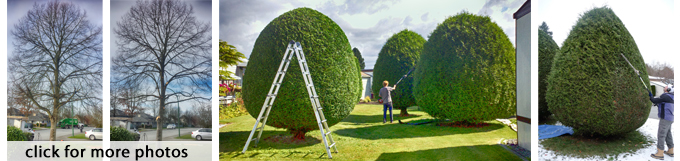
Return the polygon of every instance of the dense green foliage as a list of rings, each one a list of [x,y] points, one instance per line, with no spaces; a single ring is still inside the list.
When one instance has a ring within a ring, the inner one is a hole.
[[[620,134],[633,131],[643,125],[649,116],[651,104],[647,92],[632,68],[627,63],[621,55],[622,52],[639,71],[645,83],[649,86],[648,76],[644,61],[632,36],[621,21],[609,7],[602,7],[593,9],[584,13],[575,24],[563,44],[560,52],[555,56],[552,70],[548,78],[548,86],[546,97],[549,109],[563,125],[573,127],[577,133],[588,134],[599,134],[605,136]]]
[[[262,31],[256,41],[243,80],[243,98],[248,112],[255,118],[259,115],[267,94],[271,86],[288,43],[292,40],[300,42],[305,54],[316,90],[329,126],[336,124],[349,115],[360,98],[361,84],[360,72],[357,67],[357,59],[353,54],[349,42],[341,28],[331,19],[319,12],[308,8],[298,8],[283,14],[271,21]],[[296,134],[319,128],[316,121],[308,95],[297,58],[293,59],[287,71],[267,121],[267,125],[279,128],[285,128]]]
[[[110,129],[110,140],[113,141],[137,141],[135,137],[137,135],[130,132],[124,128],[123,127],[119,127],[111,126]]]
[[[243,102],[241,92],[237,92],[236,94],[235,92],[235,101],[227,105],[220,104],[219,107],[219,118],[220,120],[225,119],[227,119],[244,115],[248,114],[248,113]]]
[[[7,141],[26,141],[27,139],[27,138],[24,134],[24,132],[20,129],[16,127],[12,126],[7,126]]]
[[[360,71],[361,70],[365,69],[365,62],[363,57],[362,56],[360,51],[355,47],[352,51],[353,51],[355,58],[356,56],[358,61],[359,67]]]
[[[389,86],[392,86],[410,70],[416,65],[416,62],[419,58],[423,45],[426,41],[422,36],[412,31],[406,30],[402,30],[401,32],[397,33],[390,37],[382,48],[380,52],[374,68],[372,84],[372,91],[377,99],[383,99],[378,94],[381,88],[383,88],[383,81],[387,80],[389,82]],[[413,75],[409,75],[400,82],[395,90],[391,92],[393,107],[398,109],[402,109],[402,114],[406,114],[406,108],[412,106],[416,105],[415,100],[412,94],[413,79]]]
[[[245,55],[240,52],[238,52],[234,46],[229,44],[225,41],[219,40],[219,65],[221,69],[226,69],[224,70],[219,70],[220,80],[230,80],[234,79],[230,76],[234,74],[234,73],[230,71],[226,70],[229,66],[236,65],[242,62],[242,59],[246,59]]]
[[[549,112],[547,103],[545,99],[545,94],[547,87],[547,77],[552,67],[553,63],[553,59],[556,53],[559,52],[559,47],[552,38],[547,32],[543,30],[539,30],[539,38],[538,42],[539,52],[539,79],[538,81],[539,85],[538,92],[538,96],[539,118],[543,119],[552,114]]]
[[[419,107],[432,116],[439,119],[449,119],[456,121],[477,122],[510,116],[516,113],[515,82],[515,49],[507,36],[498,25],[485,16],[478,16],[465,12],[448,18],[438,26],[431,34],[427,42],[425,43],[414,73],[414,96]]]

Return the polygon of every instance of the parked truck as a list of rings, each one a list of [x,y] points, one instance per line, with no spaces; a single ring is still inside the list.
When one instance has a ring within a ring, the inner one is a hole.
[[[63,119],[58,122],[58,126],[59,126],[63,129],[68,128],[66,129],[70,129],[70,128],[78,126],[78,119],[74,118],[66,118],[64,119]]]

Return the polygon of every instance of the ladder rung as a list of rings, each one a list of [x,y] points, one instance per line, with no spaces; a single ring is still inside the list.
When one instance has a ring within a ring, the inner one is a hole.
[[[330,129],[327,133],[325,133],[326,136],[330,134],[331,133]]]
[[[253,138],[253,139],[250,140],[253,141],[257,140],[257,138]]]
[[[319,96],[311,96],[311,98],[319,98]]]
[[[306,63],[306,60],[302,59],[304,60],[299,61],[302,63]]]
[[[327,147],[330,148],[336,145],[335,141],[334,143]]]
[[[318,124],[322,124],[328,120],[323,120]]]
[[[261,130],[265,127],[263,126],[259,127],[255,130]]]
[[[277,95],[275,94],[270,94],[267,96],[271,97],[275,97]]]
[[[309,75],[311,73],[307,72],[303,72],[303,75]]]
[[[280,86],[282,84],[280,83],[275,83],[274,85]]]
[[[316,109],[321,110],[324,108],[320,107]]]

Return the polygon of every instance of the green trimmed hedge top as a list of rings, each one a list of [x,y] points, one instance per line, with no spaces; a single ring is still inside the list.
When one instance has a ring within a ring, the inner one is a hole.
[[[513,45],[500,27],[486,16],[479,16],[464,12],[448,18],[433,31],[424,46],[415,70],[414,81],[414,96],[418,105],[426,112],[437,119],[450,119],[454,121],[479,122],[496,118],[508,117],[516,113],[515,84],[515,51]]]
[[[538,80],[539,86],[538,90],[539,94],[538,100],[539,112],[539,118],[545,118],[552,114],[549,112],[547,103],[545,99],[545,94],[547,87],[547,77],[551,70],[553,63],[553,59],[555,54],[559,52],[559,48],[551,36],[546,32],[542,30],[539,30],[539,81]]]
[[[623,23],[609,7],[602,7],[593,9],[584,13],[573,27],[563,44],[560,52],[555,56],[551,73],[548,77],[548,86],[546,97],[549,109],[561,123],[574,128],[575,132],[590,135],[596,134],[607,136],[630,132],[635,130],[645,123],[649,115],[651,104],[648,98],[648,93],[633,70],[620,54],[623,53],[637,70],[639,70],[644,82],[649,86],[648,76],[644,61],[632,36],[628,31]]]
[[[357,65],[357,59],[353,54],[349,42],[341,28],[332,20],[320,12],[307,8],[298,8],[283,14],[271,21],[262,31],[256,41],[243,78],[243,98],[247,111],[255,118],[259,115],[266,96],[270,88],[287,46],[291,40],[300,42],[306,57],[315,87],[321,103],[328,125],[332,126],[348,116],[353,109],[359,97],[361,89],[361,80]],[[267,121],[267,125],[279,128],[285,128],[293,132],[304,132],[318,128],[297,59],[293,59],[287,71]]]
[[[405,74],[415,66],[416,62],[419,58],[423,45],[426,41],[422,36],[412,31],[404,30],[389,38],[381,50],[378,58],[374,67],[372,86],[372,92],[377,95],[382,87],[383,89],[383,81],[386,80],[391,84],[388,86],[393,86]],[[398,109],[405,108],[416,105],[412,93],[413,79],[413,75],[410,75],[403,79],[395,90],[391,92],[393,107]],[[375,96],[380,99],[382,97]]]

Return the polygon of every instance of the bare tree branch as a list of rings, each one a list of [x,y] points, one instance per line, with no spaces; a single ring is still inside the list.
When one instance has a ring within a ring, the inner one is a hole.
[[[118,37],[117,44],[119,48],[118,55],[112,59],[112,83],[120,83],[132,80],[137,80],[146,85],[149,89],[135,97],[147,97],[146,100],[152,102],[158,102],[158,116],[157,123],[159,127],[163,126],[165,109],[169,104],[193,100],[209,100],[211,96],[203,94],[210,91],[211,71],[211,56],[210,52],[211,44],[211,27],[209,22],[199,22],[194,15],[193,7],[184,2],[167,0],[157,0],[143,1],[139,0],[116,24],[114,35]],[[157,128],[157,140],[162,141],[162,128]],[[170,97],[177,97],[176,101],[169,101]]]

